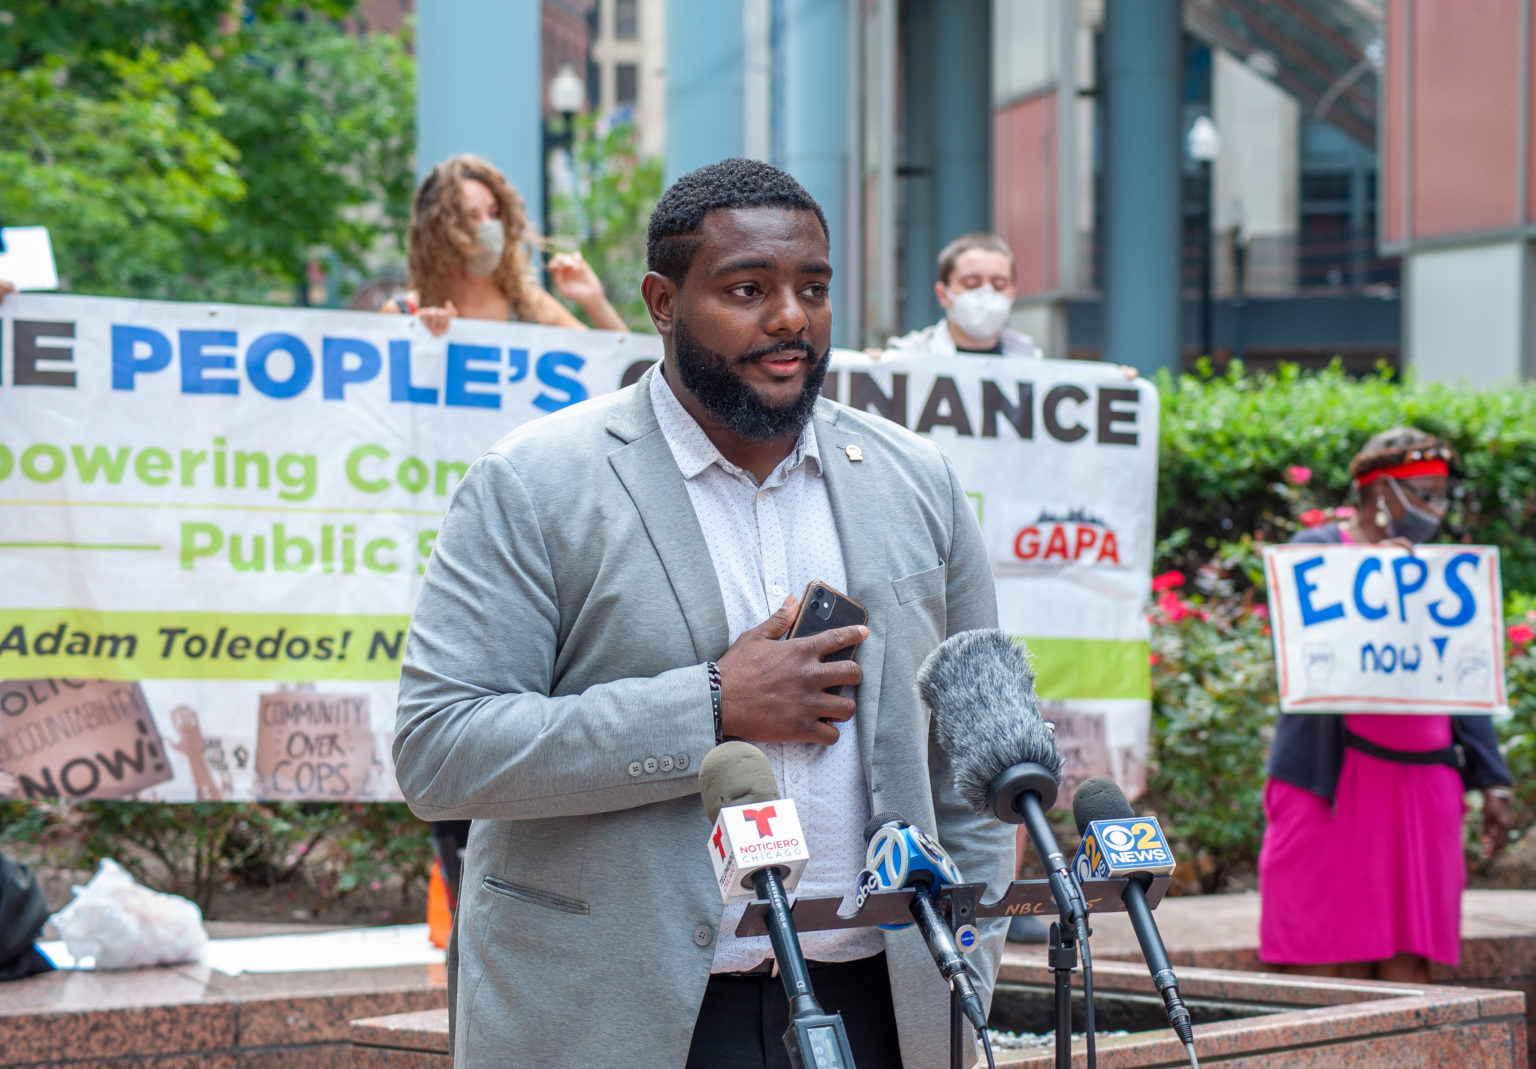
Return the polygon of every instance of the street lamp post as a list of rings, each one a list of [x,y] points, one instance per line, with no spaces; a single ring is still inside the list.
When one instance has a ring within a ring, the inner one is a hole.
[[[548,100],[552,111],[560,114],[562,121],[559,135],[555,134],[546,125],[544,138],[545,188],[543,203],[543,236],[548,239],[552,233],[551,212],[554,185],[550,165],[555,148],[563,147],[569,154],[574,142],[573,127],[574,115],[583,109],[585,102],[585,83],[570,63],[562,63],[548,87]]]
[[[1233,292],[1231,304],[1231,359],[1240,362],[1245,358],[1246,271],[1247,237],[1244,231],[1245,215],[1242,202],[1239,198],[1233,204],[1233,225],[1230,232],[1231,252],[1233,267]]]
[[[1200,245],[1200,356],[1211,355],[1212,335],[1212,277],[1211,268],[1213,212],[1212,207],[1213,182],[1212,177],[1213,164],[1219,154],[1220,138],[1216,126],[1208,116],[1200,116],[1192,123],[1187,140],[1189,154],[1199,165],[1202,182],[1202,196],[1204,207]]]

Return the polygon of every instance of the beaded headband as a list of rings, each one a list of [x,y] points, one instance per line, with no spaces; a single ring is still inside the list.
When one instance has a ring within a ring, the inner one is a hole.
[[[1446,453],[1443,449],[1413,450],[1404,461],[1398,464],[1376,469],[1358,476],[1355,481],[1357,486],[1363,487],[1382,477],[1391,477],[1395,479],[1407,479],[1426,476],[1449,475],[1449,466]]]

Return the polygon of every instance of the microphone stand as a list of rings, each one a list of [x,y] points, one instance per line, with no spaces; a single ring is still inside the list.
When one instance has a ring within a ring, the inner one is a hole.
[[[950,930],[958,934],[964,928],[970,928],[970,937],[974,939],[977,934],[975,929],[976,911],[980,895],[977,885],[958,885],[944,888],[935,895],[935,902]],[[959,984],[950,983],[950,1069],[968,1069],[974,1062],[974,1047],[964,1042],[964,1025],[968,1018],[964,1008],[964,994]],[[990,1042],[983,1034],[977,1038],[985,1045]],[[961,970],[969,968],[962,963]]]
[[[783,1037],[792,1069],[854,1069],[854,1062],[843,1022],[839,1013],[826,1014],[813,995],[807,967],[800,949],[787,898],[777,868],[767,867],[753,874],[752,879],[759,898],[767,903],[766,924],[789,1004],[791,1022]]]
[[[1071,977],[1078,961],[1072,928],[1067,923],[1051,922],[1049,929],[1048,963],[1054,973],[1055,1055],[1055,1069],[1071,1069],[1072,1020],[1071,1001],[1072,994]]]
[[[1049,962],[1055,974],[1056,1062],[1058,1069],[1071,1069],[1071,974],[1078,962],[1077,942],[1081,941],[1085,980],[1085,1044],[1089,1069],[1095,1069],[1096,1060],[1087,918],[1088,912],[1082,891],[1061,852],[1045,814],[1055,802],[1059,791],[1056,777],[1040,763],[1022,762],[1005,769],[989,784],[988,795],[994,814],[1004,823],[1023,823],[1043,863],[1060,917],[1050,928]]]

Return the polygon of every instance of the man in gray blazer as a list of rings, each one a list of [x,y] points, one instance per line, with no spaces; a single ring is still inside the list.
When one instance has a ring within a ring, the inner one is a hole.
[[[424,819],[473,819],[449,961],[455,1056],[459,1066],[783,1066],[784,1000],[766,937],[736,938],[740,907],[723,911],[705,847],[710,827],[696,791],[699,760],[725,736],[750,740],[768,755],[783,794],[797,800],[811,853],[799,894],[847,893],[862,862],[862,828],[872,812],[894,812],[939,837],[967,879],[1000,888],[1013,874],[1012,829],[974,814],[961,802],[913,686],[919,663],[950,634],[997,624],[994,585],[973,510],[939,449],[897,425],[819,398],[831,346],[829,237],[821,208],[788,174],[756,161],[730,160],[685,175],[665,193],[650,222],[643,293],[667,355],[635,385],[519,427],[470,468],[441,527],[407,641],[394,754],[403,794]],[[948,1065],[948,992],[917,932],[911,930],[801,934],[818,1000],[843,1015],[860,1067]],[[869,624],[781,642],[807,580],[839,588],[868,609]],[[989,1000],[1004,929],[991,922],[971,959]],[[856,661],[822,662],[825,655],[854,645]]]

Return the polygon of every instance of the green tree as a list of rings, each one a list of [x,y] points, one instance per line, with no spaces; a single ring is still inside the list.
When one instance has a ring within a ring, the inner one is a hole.
[[[96,56],[108,81],[101,92],[74,86],[65,59],[55,58],[21,70],[0,71],[0,109],[9,135],[0,141],[0,220],[7,224],[40,224],[50,227],[59,267],[69,287],[77,291],[162,297],[177,296],[172,280],[186,276],[189,235],[214,235],[227,227],[226,210],[246,192],[235,166],[237,151],[215,126],[220,107],[204,84],[213,64],[201,47],[191,45],[172,58],[146,47],[130,57],[109,52]]]
[[[7,5],[15,33],[0,33],[0,111],[14,136],[0,140],[0,221],[49,225],[65,284],[77,292],[161,298],[254,301],[285,299],[303,283],[310,259],[329,255],[355,268],[386,238],[402,239],[412,176],[414,72],[402,40],[387,34],[353,35],[342,22],[357,0],[310,0],[304,4],[255,0],[235,9],[225,0],[122,0],[109,6],[77,0],[15,0]]]
[[[603,282],[611,303],[632,330],[653,331],[639,287],[645,272],[645,241],[650,212],[662,194],[662,161],[640,157],[635,127],[629,122],[612,123],[603,131],[590,116],[577,118],[570,158],[570,174],[563,177],[566,187],[574,185],[574,193],[559,193],[561,182],[552,180],[552,251],[568,250],[574,243]]]

